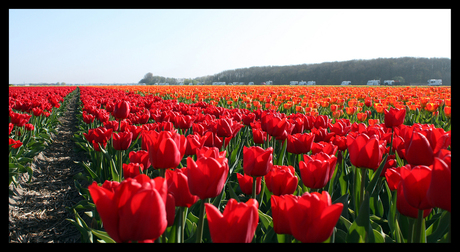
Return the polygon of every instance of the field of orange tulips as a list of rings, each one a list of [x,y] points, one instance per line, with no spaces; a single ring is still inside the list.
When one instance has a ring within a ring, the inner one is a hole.
[[[106,86],[77,88],[74,94],[79,96],[78,130],[73,140],[89,158],[90,162],[78,162],[86,171],[74,176],[75,187],[83,197],[71,210],[76,218],[68,220],[81,232],[81,242],[100,243],[127,242],[182,243],[451,243],[451,87],[267,86]],[[15,111],[20,108],[17,101],[10,108],[10,139],[17,141],[17,127]],[[12,168],[15,144],[10,140],[10,173]]]

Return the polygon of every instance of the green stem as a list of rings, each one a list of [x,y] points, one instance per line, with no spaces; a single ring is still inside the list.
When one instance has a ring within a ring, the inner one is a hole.
[[[118,173],[119,182],[121,182],[121,178],[123,173],[123,169],[122,166],[123,168],[122,155],[122,150],[119,150],[118,153],[119,157],[118,155],[119,162]]]
[[[221,151],[225,150],[225,142],[226,138],[224,137],[223,137],[221,149],[220,151],[223,152]]]
[[[209,203],[210,201],[210,199],[208,198],[206,199],[201,199],[199,218],[197,229],[196,243],[200,243],[202,242],[203,230],[204,223],[205,209],[205,203]]]
[[[392,147],[393,149],[392,145],[393,145],[394,129],[392,127],[391,143],[390,144],[389,155],[393,154],[392,149],[393,151]]]
[[[257,177],[256,176],[252,176],[253,180],[252,193],[252,198],[255,199],[256,199],[257,194],[256,196],[257,181]]]
[[[425,220],[423,217],[423,215],[424,211],[419,209],[418,212],[418,217],[415,222],[413,232],[413,242],[416,243],[426,243],[425,228]]]
[[[102,178],[102,172],[101,172],[103,168],[102,169],[103,155],[101,151],[97,151],[99,152],[96,152],[98,156],[97,155],[98,160],[96,170],[97,168],[96,172],[97,176],[101,179],[102,182],[105,181],[105,178]]]
[[[177,243],[184,243],[184,232],[186,223],[185,221],[185,217],[187,212],[187,208],[185,207],[179,207],[179,220],[177,234]]]
[[[361,204],[364,200],[365,196],[365,183],[367,176],[367,169],[361,169],[361,187],[360,194],[361,192],[360,202],[360,206]]]
[[[292,235],[288,234],[284,234],[285,238],[284,243],[291,243],[292,237]]]
[[[158,169],[159,171],[159,176],[163,178],[165,178],[166,169]]]
[[[365,192],[365,183],[367,172],[366,168],[361,168],[355,167],[355,178],[354,180],[356,193],[355,191],[355,200],[356,202],[355,207],[355,211],[357,217],[359,210],[359,209],[361,205],[364,200]],[[361,179],[359,182],[359,177],[361,174]]]

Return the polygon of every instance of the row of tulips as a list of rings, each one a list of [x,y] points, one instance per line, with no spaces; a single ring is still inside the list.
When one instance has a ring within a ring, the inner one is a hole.
[[[169,99],[176,99],[180,102],[189,103],[204,101],[223,107],[246,108],[251,110],[262,109],[274,109],[289,114],[299,112],[320,115],[326,114],[332,118],[352,117],[356,120],[366,122],[370,119],[379,119],[383,122],[383,110],[389,106],[406,109],[408,113],[405,123],[411,125],[415,122],[424,123],[430,123],[449,131],[446,125],[450,125],[451,109],[451,94],[450,87],[361,87],[313,86],[266,86],[262,87],[250,86],[225,86],[217,88],[210,86],[184,86],[179,89],[173,86],[115,87],[107,87],[107,89],[116,89],[134,93],[152,94]],[[372,110],[370,114],[367,110]]]
[[[30,182],[33,176],[33,171],[30,164],[34,156],[47,147],[53,140],[52,135],[57,133],[56,128],[58,122],[57,118],[62,114],[66,103],[70,97],[74,94],[76,87],[56,87],[52,88],[44,87],[10,87],[9,90],[9,153],[9,185],[17,186],[19,182],[19,176],[23,173],[28,173],[29,178],[27,182]],[[10,188],[10,194],[14,192]]]
[[[84,242],[341,242],[450,242],[450,153],[451,143],[450,122],[447,118],[435,119],[442,127],[419,122],[437,115],[421,111],[414,117],[404,108],[386,103],[381,116],[374,106],[363,106],[363,112],[371,116],[366,121],[352,115],[345,118],[330,116],[331,106],[304,113],[291,113],[281,104],[270,109],[233,107],[234,103],[222,102],[222,98],[187,101],[175,96],[176,92],[161,94],[143,93],[143,87],[135,87],[131,90],[80,87],[81,108],[79,133],[75,134],[75,141],[90,157],[90,163],[80,162],[87,173],[75,176],[75,184],[84,199],[73,208],[75,219],[70,220],[80,231]],[[358,94],[358,100],[365,100],[364,91],[377,91],[367,87]],[[343,108],[353,107],[348,96],[344,96]],[[91,221],[89,226],[78,212],[83,210]],[[245,101],[247,93],[240,92],[237,101]],[[219,91],[213,87],[207,87],[212,95]],[[297,97],[303,98],[309,94],[298,92]],[[433,92],[428,88],[416,92]],[[81,181],[88,183],[89,187],[81,186]]]

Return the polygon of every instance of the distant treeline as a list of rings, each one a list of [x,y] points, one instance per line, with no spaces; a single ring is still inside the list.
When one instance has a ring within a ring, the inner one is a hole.
[[[253,82],[257,84],[268,81],[273,81],[273,85],[287,85],[292,81],[316,81],[316,85],[339,85],[343,81],[351,81],[352,85],[366,84],[368,80],[381,80],[381,84],[385,80],[399,80],[402,85],[419,84],[426,84],[428,79],[442,79],[443,85],[451,85],[451,59],[445,58],[425,58],[403,57],[401,58],[381,58],[369,60],[354,60],[339,62],[328,62],[317,64],[306,64],[282,66],[258,66],[224,71],[216,74],[202,77],[198,77],[192,80],[186,79],[183,84],[203,82],[208,85],[214,82],[245,82],[243,83]],[[148,85],[156,83],[169,82],[170,85],[176,84],[176,79],[155,76],[151,73],[147,73],[140,82]]]

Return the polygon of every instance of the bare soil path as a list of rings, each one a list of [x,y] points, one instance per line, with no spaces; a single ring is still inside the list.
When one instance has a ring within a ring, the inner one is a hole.
[[[65,208],[74,206],[79,201],[83,199],[75,189],[73,176],[84,169],[72,161],[87,161],[86,153],[75,151],[76,146],[72,140],[76,127],[77,120],[75,116],[77,111],[78,92],[70,99],[63,115],[58,119],[61,123],[57,128],[58,133],[51,145],[34,158],[32,165],[34,173],[31,184],[25,183],[27,175],[23,175],[23,182],[15,189],[16,195],[9,197],[9,242],[14,243],[65,243],[80,242],[80,233],[66,218],[75,218]]]

